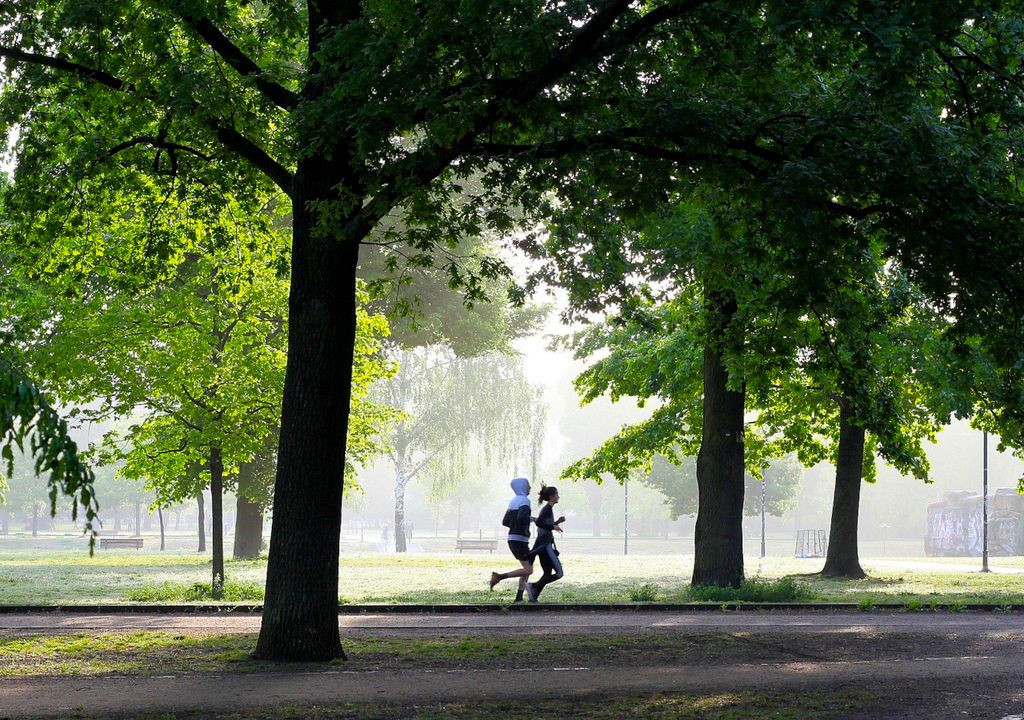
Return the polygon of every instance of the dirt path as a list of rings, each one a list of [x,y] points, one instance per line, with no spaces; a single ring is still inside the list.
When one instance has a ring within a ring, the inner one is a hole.
[[[745,633],[777,652],[777,660],[754,662],[755,654],[742,649],[712,665],[681,662],[623,666],[620,658],[611,665],[592,655],[565,667],[553,667],[539,659],[520,667],[477,669],[332,669],[297,672],[285,667],[262,673],[190,673],[153,677],[122,676],[5,678],[0,682],[0,718],[89,716],[111,717],[130,712],[171,712],[387,701],[409,705],[491,698],[518,698],[527,687],[531,697],[588,698],[668,692],[721,692],[745,690],[806,690],[866,688],[894,699],[888,710],[872,717],[910,719],[960,716],[996,720],[1024,712],[1024,616],[1012,614],[766,612],[762,613],[544,613],[543,631],[587,634],[611,632],[692,634],[714,632]],[[258,628],[258,616],[166,616],[45,614],[0,616],[0,637],[43,632],[113,631],[142,629],[208,632],[251,632]],[[502,634],[538,631],[536,613],[498,615],[364,615],[340,617],[343,634],[373,633],[399,637],[427,634]],[[841,653],[830,649],[849,638],[858,639]],[[985,639],[983,643],[961,642],[964,637]]]
[[[401,635],[422,632],[436,633],[605,632],[668,630],[683,632],[861,632],[870,631],[946,633],[959,632],[1024,632],[1024,614],[988,612],[890,612],[802,611],[724,612],[715,610],[699,612],[679,611],[502,613],[456,614],[427,613],[399,614],[394,613],[341,615],[338,622],[342,633],[357,633],[364,630]],[[28,614],[0,614],[0,633],[57,633],[86,631],[155,630],[229,633],[259,631],[260,617],[255,614],[105,614],[49,612]]]

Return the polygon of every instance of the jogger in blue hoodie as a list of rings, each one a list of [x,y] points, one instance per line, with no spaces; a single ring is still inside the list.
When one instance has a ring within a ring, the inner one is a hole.
[[[533,563],[530,553],[530,524],[532,520],[529,494],[530,488],[529,481],[523,477],[516,477],[510,483],[515,494],[509,503],[508,508],[503,519],[503,525],[509,528],[508,537],[508,546],[514,557],[521,562],[522,567],[505,573],[491,572],[490,586],[492,590],[501,580],[514,577],[520,579],[514,602],[521,602],[526,584],[533,571]]]

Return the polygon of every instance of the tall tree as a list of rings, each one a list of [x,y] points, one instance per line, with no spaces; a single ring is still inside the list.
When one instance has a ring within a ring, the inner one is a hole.
[[[342,475],[356,329],[356,270],[360,245],[387,214],[404,207],[413,241],[428,252],[454,226],[469,233],[480,223],[479,206],[457,213],[444,213],[448,183],[474,168],[466,159],[480,138],[559,120],[552,113],[561,92],[586,93],[587,80],[603,73],[606,59],[631,60],[631,47],[650,54],[656,44],[644,45],[658,27],[697,14],[706,2],[665,3],[634,10],[628,0],[576,5],[481,2],[457,10],[442,3],[419,7],[359,2],[251,3],[221,0],[213,5],[187,0],[159,6],[136,2],[76,1],[73,13],[65,0],[35,0],[3,8],[0,52],[10,73],[2,102],[3,121],[20,123],[18,171],[29,207],[54,202],[52,219],[94,209],[103,192],[130,207],[135,179],[155,168],[171,168],[176,178],[238,193],[249,180],[237,167],[240,159],[289,197],[293,210],[292,281],[289,303],[289,342],[265,609],[257,653],[261,657],[320,660],[341,656],[336,613]],[[38,227],[48,247],[67,227],[56,221]],[[143,243],[152,258],[171,252],[165,243]],[[46,175],[49,192],[37,195],[26,185]],[[159,204],[137,210],[159,215]],[[456,277],[473,291],[475,279]],[[486,219],[509,227],[500,214]]]
[[[1014,293],[983,298],[982,277],[991,272],[1014,287],[1019,233],[1012,222],[972,235],[967,231],[976,214],[951,211],[950,204],[1009,198],[1006,172],[972,174],[984,163],[948,145],[961,138],[938,119],[932,77],[917,78],[921,57],[952,40],[968,20],[985,20],[988,7],[915,4],[912,13],[884,13],[830,2],[730,3],[696,0],[551,4],[484,0],[456,8],[440,3],[423,6],[309,0],[305,3],[183,0],[159,6],[137,2],[31,0],[3,8],[0,54],[14,71],[2,99],[4,120],[20,123],[19,170],[44,188],[23,186],[29,207],[54,209],[37,227],[48,248],[66,229],[67,206],[94,208],[100,190],[156,216],[160,206],[129,203],[134,185],[126,181],[160,167],[213,188],[258,182],[237,165],[241,158],[290,197],[294,215],[289,345],[265,612],[257,653],[264,657],[323,659],[342,654],[336,619],[340,478],[344,462],[350,364],[356,337],[356,267],[360,243],[391,213],[404,214],[405,235],[428,250],[445,238],[472,234],[482,222],[507,230],[515,219],[477,204],[455,212],[444,202],[460,179],[480,169],[489,192],[526,181],[531,191],[515,196],[523,207],[552,210],[547,190],[572,186],[593,190],[603,181],[641,207],[680,175],[750,173],[766,196],[786,200],[796,216],[808,207],[836,209],[849,218],[879,217],[904,239],[897,251],[915,256],[935,298],[950,294],[950,276],[980,304],[1010,304]],[[858,70],[854,81],[816,82],[837,65]],[[141,243],[150,259],[170,252],[166,242]],[[809,249],[814,233],[788,240],[795,255]],[[967,253],[949,251],[964,237],[983,237]],[[652,169],[637,158],[670,158],[672,167]],[[553,169],[544,160],[569,153],[576,157]],[[997,252],[985,245],[994,237],[1007,241]],[[998,147],[984,158],[1008,158]]]
[[[797,453],[807,467],[826,459],[835,465],[836,474],[829,547],[823,574],[838,577],[863,577],[857,545],[861,481],[875,482],[877,457],[883,459],[900,472],[927,481],[930,467],[923,447],[953,415],[969,416],[973,403],[971,374],[949,336],[950,322],[932,306],[893,263],[884,263],[874,251],[861,254],[861,269],[843,285],[835,288],[806,316],[805,329],[794,373],[767,389],[757,423],[779,439],[781,446]]]

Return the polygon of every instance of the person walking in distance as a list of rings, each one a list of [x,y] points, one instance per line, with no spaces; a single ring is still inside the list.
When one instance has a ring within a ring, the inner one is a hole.
[[[526,477],[516,477],[510,483],[514,493],[503,518],[502,524],[508,528],[508,546],[513,556],[521,562],[521,567],[504,573],[492,572],[490,579],[491,591],[501,580],[518,577],[519,583],[514,602],[522,602],[526,584],[533,571],[533,562],[530,554],[529,539],[530,541],[531,505],[529,497],[530,485]]]
[[[537,538],[529,556],[539,558],[544,573],[536,583],[526,583],[526,591],[530,602],[537,602],[540,595],[546,585],[562,578],[564,573],[559,558],[559,554],[554,541],[554,532],[562,532],[561,524],[565,521],[565,517],[554,518],[553,507],[559,500],[558,490],[553,486],[542,486],[539,495],[539,500],[545,503],[536,519],[537,530]]]

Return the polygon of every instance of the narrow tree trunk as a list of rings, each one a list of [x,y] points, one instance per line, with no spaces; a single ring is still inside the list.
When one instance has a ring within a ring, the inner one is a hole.
[[[236,507],[236,520],[233,553],[235,559],[253,559],[258,557],[262,551],[263,509],[259,504],[249,499],[248,494],[255,490],[256,476],[256,461],[241,464],[239,468],[238,481],[238,489]]]
[[[181,512],[180,508],[175,511],[175,531],[179,531],[180,529]]]
[[[835,486],[828,546],[825,564],[821,574],[828,577],[861,578],[866,576],[859,562],[858,537],[859,507],[864,458],[865,428],[854,424],[855,420],[849,401],[843,398],[840,402],[840,431]]]
[[[394,463],[396,475],[394,493],[395,498],[394,513],[394,531],[396,553],[406,553],[407,545],[405,529],[405,516],[404,511],[405,491],[408,480],[403,466],[400,460],[395,459]]]
[[[198,510],[198,552],[206,552],[205,511],[205,500],[203,492],[200,491],[197,496]]]
[[[136,500],[135,505],[135,518],[134,537],[141,537],[141,502]]]
[[[211,589],[214,597],[218,598],[222,596],[225,579],[224,568],[223,511],[223,463],[221,447],[212,447],[209,454],[209,462],[211,497],[212,540],[212,580]]]
[[[0,534],[7,535],[9,534],[9,515],[5,507],[0,513]]]
[[[31,533],[33,537],[37,537],[38,523],[39,509],[38,504],[33,503],[32,527],[32,531]]]
[[[742,526],[744,494],[744,392],[731,390],[727,388],[728,375],[719,344],[736,309],[735,299],[724,294],[709,294],[709,341],[704,352],[703,434],[696,467],[699,503],[695,532],[695,554],[692,585],[739,586],[744,579]]]
[[[162,508],[158,507],[158,513],[160,536],[160,550],[163,551],[165,550],[165,534],[164,517],[162,512]]]
[[[283,400],[277,474],[274,489],[274,508],[263,617],[255,657],[288,660],[317,661],[343,657],[338,624],[338,580],[341,507],[356,325],[356,272],[359,242],[369,227],[347,228],[347,237],[326,237],[314,231],[311,201],[336,197],[335,187],[345,180],[336,173],[342,163],[312,157],[299,161],[293,191],[293,223],[292,282],[289,300],[289,349]]]

